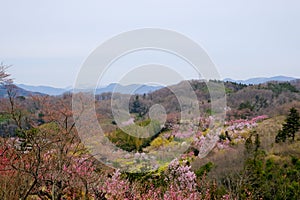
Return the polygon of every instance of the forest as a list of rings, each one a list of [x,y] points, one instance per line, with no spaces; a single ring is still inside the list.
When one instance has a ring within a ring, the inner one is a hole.
[[[70,92],[57,96],[52,96],[24,91],[13,84],[5,66],[0,66],[0,199],[8,200],[21,199],[37,200],[56,199],[108,199],[149,200],[164,199],[169,200],[228,199],[283,199],[296,200],[300,199],[300,80],[285,82],[270,82],[254,85],[249,85],[226,81],[211,80],[207,82],[196,80],[186,81],[148,93],[129,96],[124,94],[103,93],[95,96],[94,100],[96,116],[106,140],[126,154],[120,157],[117,150],[113,152],[109,151],[100,158],[83,142],[78,132],[72,106],[72,100],[75,94]],[[198,108],[201,115],[187,122],[181,120],[180,103],[172,91],[181,89],[187,82],[196,94]],[[212,107],[212,102],[208,85],[219,83],[224,85],[226,100],[224,123],[216,128],[217,117]],[[128,108],[131,118],[123,121],[121,126],[115,119],[111,107],[114,96],[120,98],[130,98]],[[165,108],[166,118],[164,125],[150,118],[151,107],[158,104]],[[127,132],[136,132],[135,124],[139,127],[148,127],[149,137],[138,137]],[[176,159],[171,159],[174,148],[187,147]],[[216,140],[207,152],[207,141]],[[90,136],[90,140],[97,143],[97,137]],[[90,127],[85,134],[97,131]],[[112,162],[107,158],[116,157]]]

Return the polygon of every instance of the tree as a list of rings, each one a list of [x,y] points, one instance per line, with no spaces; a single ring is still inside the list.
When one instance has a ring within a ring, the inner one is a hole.
[[[142,117],[148,112],[148,108],[146,104],[145,105],[145,100],[143,97],[142,101],[137,94],[134,101],[130,102],[130,108],[129,106],[130,112],[131,113],[137,113],[139,117]]]
[[[279,130],[275,140],[277,143],[283,141],[281,142],[285,142],[287,138],[292,138],[292,141],[296,140],[295,139],[295,133],[299,130],[300,126],[300,117],[298,112],[294,107],[290,109],[290,112],[286,119],[284,124],[283,125],[282,129]]]
[[[12,80],[8,78],[10,75],[11,74],[6,73],[6,70],[10,67],[5,65],[4,66],[1,62],[0,67],[0,84],[2,84],[7,83],[5,82]]]
[[[79,138],[74,125],[74,121],[72,117],[71,102],[72,98],[69,94],[62,97],[52,97],[36,96],[30,97],[30,104],[23,102],[18,103],[17,99],[8,97],[7,99],[7,110],[4,104],[0,104],[0,108],[10,114],[12,121],[16,123],[20,121],[18,117],[14,121],[14,115],[18,116],[19,106],[25,106],[25,111],[33,108],[36,118],[29,118],[31,126],[29,128],[19,125],[17,137],[5,138],[0,138],[0,199],[31,199],[35,197],[39,197],[39,199],[63,199],[70,196],[74,199],[88,199],[95,195],[96,190],[101,181],[104,180],[98,172],[100,166],[84,147]],[[21,119],[28,118],[29,112],[23,112]],[[36,123],[38,117],[42,119],[42,124]]]

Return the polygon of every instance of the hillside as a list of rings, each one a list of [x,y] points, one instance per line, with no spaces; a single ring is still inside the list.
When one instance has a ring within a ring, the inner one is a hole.
[[[143,94],[130,95],[107,92],[96,95],[95,102],[96,116],[104,135],[91,122],[93,115],[86,113],[83,126],[77,127],[76,119],[73,119],[72,100],[73,95],[78,95],[82,100],[81,114],[87,104],[84,93],[73,94],[69,92],[59,96],[45,96],[37,95],[26,98],[13,98],[12,102],[5,98],[0,98],[1,105],[0,120],[0,193],[10,197],[15,192],[28,188],[30,198],[35,198],[37,193],[40,197],[51,196],[51,188],[61,186],[48,181],[59,180],[71,193],[74,189],[80,194],[88,190],[91,197],[107,197],[109,191],[113,190],[115,195],[110,199],[126,199],[128,194],[146,199],[162,199],[167,195],[181,195],[180,199],[273,199],[300,199],[300,151],[299,146],[300,136],[298,131],[294,140],[276,143],[275,139],[292,107],[300,112],[300,80],[288,82],[271,82],[255,85],[249,85],[232,82],[224,82],[227,104],[224,108],[227,112],[224,123],[220,123],[211,108],[212,101],[207,85],[214,86],[215,102],[223,98],[219,80],[206,82],[195,80],[191,80]],[[199,104],[200,116],[188,115],[192,118],[181,119],[181,109],[194,108],[196,104],[191,97],[186,96],[186,83],[190,84],[195,93]],[[150,107],[158,103],[165,108],[167,116],[165,125],[157,120],[149,120]],[[118,122],[112,112],[112,107],[126,104],[125,98],[130,98],[129,104],[114,113],[119,116],[129,110],[128,118],[122,118]],[[124,193],[112,189],[120,185]],[[70,193],[58,190],[62,196]],[[22,90],[16,87],[15,91],[22,94]],[[102,184],[111,188],[99,188]],[[184,97],[177,98],[173,92]],[[52,176],[60,173],[59,177]],[[179,100],[183,100],[180,107]],[[34,182],[33,186],[27,185]],[[130,190],[137,187],[140,189]]]
[[[271,116],[285,113],[289,107],[293,105],[299,107],[300,93],[300,80],[296,80],[291,82],[271,82],[255,85],[249,85],[231,82],[224,82],[228,109],[227,114],[228,118],[232,117],[235,118],[244,118],[264,114],[272,115]],[[179,112],[179,104],[177,98],[172,92],[172,88],[180,90],[182,83],[174,85],[167,88],[163,88],[148,94],[146,96],[140,95],[139,98],[139,107],[146,111],[151,105],[158,104],[163,105],[168,114]],[[198,98],[200,109],[204,114],[210,114],[210,95],[206,83],[193,80],[189,82]],[[134,98],[133,97],[129,108],[133,109]]]

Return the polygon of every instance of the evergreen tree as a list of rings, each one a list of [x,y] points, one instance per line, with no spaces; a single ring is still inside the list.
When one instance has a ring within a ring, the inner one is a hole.
[[[281,130],[279,130],[275,140],[277,143],[283,141],[281,142],[285,142],[287,138],[292,138],[292,141],[296,140],[295,139],[295,133],[299,130],[300,126],[300,117],[298,112],[294,107],[290,109],[290,112],[285,121]]]

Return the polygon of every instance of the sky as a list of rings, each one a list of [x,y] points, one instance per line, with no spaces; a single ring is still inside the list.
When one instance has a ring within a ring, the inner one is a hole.
[[[253,77],[267,77],[282,75],[300,78],[300,0],[254,0],[250,1],[242,0],[229,0],[225,1],[215,0],[184,0],[153,0],[103,1],[97,0],[93,1],[57,0],[47,1],[29,0],[25,1],[17,0],[8,1],[0,0],[0,62],[6,65],[11,65],[8,71],[13,77],[15,82],[32,85],[47,85],[57,87],[67,87],[73,85],[83,64],[92,51],[108,39],[123,32],[146,27],[172,30],[185,35],[199,44],[207,53],[216,66],[221,78],[245,79]],[[183,64],[179,66],[180,61],[167,55],[147,52],[143,56],[138,53],[121,63],[115,64],[113,70],[107,72],[102,81],[103,85],[118,81],[117,72],[129,70],[130,65],[147,63],[152,57],[156,57],[155,62],[169,63],[176,70],[186,72],[187,76],[192,78],[190,70],[182,70]]]

